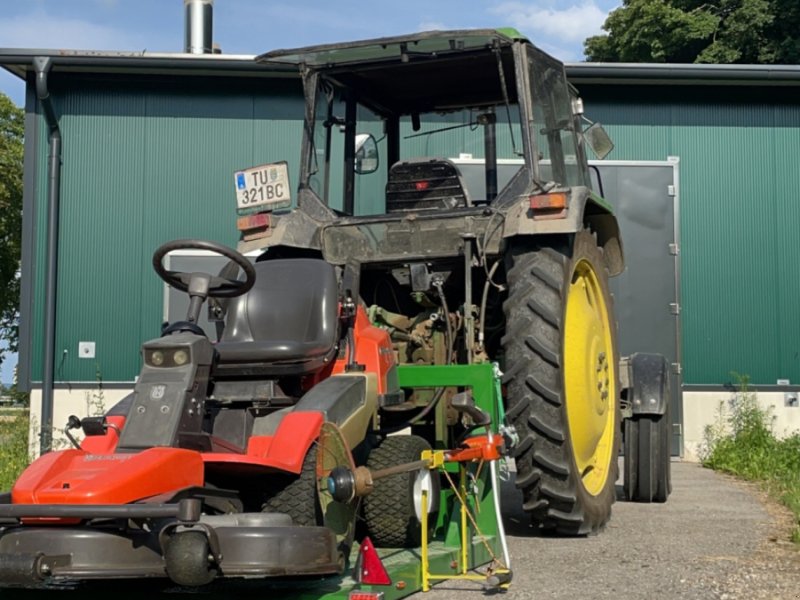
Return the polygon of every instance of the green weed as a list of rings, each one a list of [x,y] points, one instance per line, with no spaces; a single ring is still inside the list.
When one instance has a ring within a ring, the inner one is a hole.
[[[0,491],[8,491],[24,468],[30,463],[30,457],[28,441],[29,425],[29,412],[25,410],[12,415],[0,417]]]
[[[747,480],[759,482],[775,497],[781,500],[795,515],[795,526],[792,536],[793,541],[800,544],[800,433],[784,439],[777,439],[772,428],[773,416],[758,405],[756,392],[750,388],[748,376],[733,373],[738,390],[728,403],[721,403],[717,421],[706,428],[706,447],[702,458],[704,466],[735,475]]]

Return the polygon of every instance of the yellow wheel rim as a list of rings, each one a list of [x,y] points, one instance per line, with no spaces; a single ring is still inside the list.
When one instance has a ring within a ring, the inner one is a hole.
[[[573,271],[567,299],[564,328],[564,384],[568,425],[575,463],[585,489],[592,495],[597,495],[604,489],[611,472],[611,463],[615,437],[617,392],[615,355],[608,309],[602,287],[592,264],[581,258]]]

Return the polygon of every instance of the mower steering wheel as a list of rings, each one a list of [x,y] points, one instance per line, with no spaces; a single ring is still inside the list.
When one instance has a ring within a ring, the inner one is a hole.
[[[170,286],[181,291],[190,293],[190,283],[194,275],[200,275],[209,278],[207,296],[226,298],[239,296],[247,292],[253,287],[256,277],[255,269],[250,261],[237,251],[215,242],[195,239],[183,239],[168,242],[160,246],[154,253],[152,261],[154,269],[161,279]],[[192,273],[167,270],[162,262],[165,255],[176,250],[206,250],[225,257],[237,264],[245,273],[245,280],[230,279],[205,273]]]

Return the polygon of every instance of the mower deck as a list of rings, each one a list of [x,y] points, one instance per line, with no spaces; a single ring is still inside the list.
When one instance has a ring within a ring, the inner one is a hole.
[[[83,581],[137,578],[167,578],[170,560],[165,561],[165,541],[160,539],[157,523],[151,530],[125,530],[110,524],[106,527],[67,526],[13,527],[6,529],[0,537],[0,579],[5,587],[42,588],[73,585]],[[257,578],[287,576],[330,575],[342,570],[335,535],[330,529],[323,527],[293,527],[288,515],[273,513],[255,513],[204,518],[190,526],[179,526],[179,531],[201,531],[215,541],[210,551],[223,558],[220,562],[220,576],[224,578]]]

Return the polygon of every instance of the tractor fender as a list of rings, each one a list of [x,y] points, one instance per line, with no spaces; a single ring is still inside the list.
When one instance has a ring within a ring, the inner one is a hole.
[[[670,397],[670,384],[669,363],[663,355],[650,353],[636,353],[621,360],[620,378],[623,387],[629,391],[627,397],[633,416],[644,415],[662,415],[666,414]]]
[[[558,216],[550,215],[538,217],[531,212],[529,195],[524,195],[508,208],[504,220],[503,237],[508,238],[523,235],[533,235],[566,234],[575,233],[588,226],[596,236],[598,245],[603,249],[603,256],[610,276],[616,276],[624,271],[624,255],[619,225],[610,205],[599,196],[595,195],[588,187],[576,186],[571,188],[556,188],[550,192],[567,192],[569,196],[568,206],[564,213]]]

